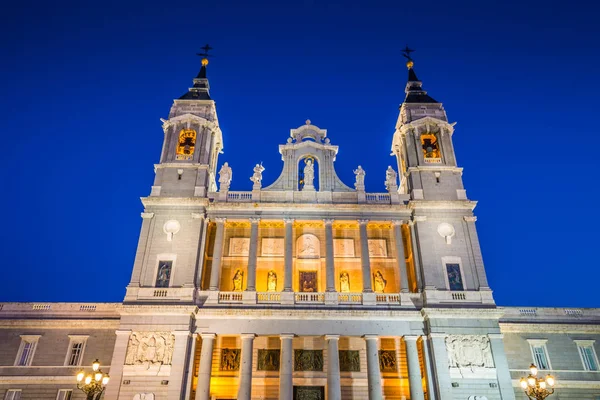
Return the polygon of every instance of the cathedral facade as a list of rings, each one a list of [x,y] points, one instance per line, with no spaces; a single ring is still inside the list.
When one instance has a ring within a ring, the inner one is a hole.
[[[262,182],[263,165],[254,166],[250,191],[229,190],[233,172],[227,162],[219,161],[223,140],[206,73],[208,62],[205,58],[191,88],[173,103],[168,118],[163,120],[164,142],[150,195],[143,199],[142,226],[131,279],[123,303],[7,303],[0,305],[0,394],[5,400],[86,398],[75,386],[75,373],[98,357],[111,377],[102,398],[113,400],[299,399],[502,400],[526,399],[518,382],[534,362],[543,374],[552,373],[557,379],[556,399],[600,399],[600,374],[596,350],[600,336],[600,309],[505,308],[496,306],[486,275],[476,229],[475,202],[467,197],[452,143],[454,128],[441,104],[426,93],[409,60],[406,93],[390,143],[395,162],[385,173],[385,193],[367,193],[364,186],[365,171],[358,164],[353,183],[342,183],[334,168],[338,148],[328,132],[309,121],[291,131],[279,146],[284,166],[275,182]]]

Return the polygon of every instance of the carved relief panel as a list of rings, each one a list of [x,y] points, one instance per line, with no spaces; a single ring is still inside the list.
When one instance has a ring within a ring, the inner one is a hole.
[[[280,365],[280,349],[258,349],[258,353],[257,368],[258,371],[279,371]]]
[[[171,365],[171,362],[175,338],[171,332],[133,332],[130,337],[125,361],[125,365],[144,365],[148,368],[157,365]]]
[[[379,350],[379,363],[381,372],[397,372],[397,367],[396,352],[393,350]]]
[[[451,335],[446,338],[446,346],[448,355],[448,359],[450,367],[459,368],[471,368],[475,367],[488,368],[493,368],[494,364],[489,339],[486,335]]]
[[[323,371],[323,350],[312,350],[294,349],[294,371]]]
[[[315,235],[311,234],[303,234],[297,239],[296,246],[296,254],[297,258],[320,258],[320,241]]]
[[[262,245],[261,252],[262,256],[284,256],[284,238],[262,238]]]
[[[343,239],[334,239],[334,257],[355,257],[354,240],[345,238]]]
[[[387,245],[385,239],[368,239],[368,243],[369,255],[371,257],[377,258],[378,257],[383,258],[387,257]]]
[[[240,366],[241,349],[236,349],[223,348],[221,351],[221,356],[219,370],[222,371],[238,371]]]
[[[358,350],[340,350],[339,354],[340,372],[360,372],[360,359]]]
[[[229,256],[248,256],[249,252],[250,238],[230,238],[229,249]]]

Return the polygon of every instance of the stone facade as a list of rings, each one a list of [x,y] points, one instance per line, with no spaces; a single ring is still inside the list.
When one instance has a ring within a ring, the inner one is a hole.
[[[443,106],[427,95],[412,68],[394,135],[391,139],[396,166],[380,172],[386,192],[365,193],[365,171],[357,165],[355,183],[343,183],[333,168],[338,149],[324,130],[307,121],[278,146],[285,165],[274,183],[263,184],[261,164],[247,172],[249,191],[229,191],[233,172],[227,163],[218,164],[223,142],[214,102],[209,97],[205,63],[191,90],[175,102],[163,125],[165,139],[150,196],[143,198],[142,228],[130,282],[123,304],[2,304],[0,310],[0,396],[11,399],[18,390],[22,399],[63,399],[71,389],[73,399],[85,397],[74,386],[74,374],[97,357],[103,361],[111,377],[104,399],[311,399],[510,400],[524,398],[517,383],[531,362],[543,363],[558,379],[557,398],[597,399],[600,394],[596,339],[600,336],[600,311],[592,309],[497,308],[486,277],[473,214],[476,203],[467,197],[452,146],[453,124],[449,123]]]

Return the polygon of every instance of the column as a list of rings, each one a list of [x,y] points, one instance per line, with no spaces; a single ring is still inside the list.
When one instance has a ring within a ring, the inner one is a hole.
[[[188,363],[186,377],[186,382],[184,390],[182,394],[186,399],[190,397],[191,392],[192,388],[192,384],[194,373],[194,364],[196,351],[196,347],[198,335],[196,332],[191,335],[191,344],[189,354]]]
[[[341,383],[340,376],[339,353],[339,346],[338,344],[340,336],[338,335],[326,335],[325,338],[327,342],[327,357],[328,361],[327,378],[327,400],[341,400]]]
[[[514,400],[515,396],[514,390],[512,386],[512,381],[508,363],[503,342],[503,334],[499,333],[490,333],[488,335],[495,368],[497,372],[498,383],[501,399]]]
[[[402,234],[401,227],[404,221],[400,220],[393,220],[392,223],[394,232],[394,236],[396,248],[397,260],[398,265],[400,274],[400,288],[402,293],[407,293],[409,292],[407,268],[403,243],[402,238]]]
[[[184,381],[183,381],[188,348],[190,341],[190,332],[186,330],[187,331],[174,331],[175,341],[172,354],[171,371],[167,393],[167,398],[180,398],[183,388]]]
[[[248,259],[247,276],[247,286],[246,291],[256,291],[256,272],[257,258],[258,236],[258,231],[260,219],[258,216],[249,218],[251,225],[251,233]]]
[[[379,363],[378,342],[378,335],[365,335],[364,338],[366,342],[368,389],[368,400],[382,400],[383,398]]]
[[[201,336],[202,340],[201,349],[198,378],[197,383],[195,400],[210,400],[210,385],[212,366],[213,351],[215,338],[215,333],[202,333]]]
[[[127,349],[131,332],[130,330],[116,330],[116,340],[111,362],[110,375],[110,379],[105,391],[104,398],[107,399],[117,399],[119,395],[122,378],[123,368],[125,361]]]
[[[409,379],[410,395],[411,400],[424,400],[424,393],[422,385],[422,381],[417,342],[419,336],[404,336],[406,347]]]
[[[210,281],[210,285],[209,290],[216,291],[220,290],[220,284],[221,262],[222,255],[223,249],[224,229],[224,225],[226,221],[226,218],[215,218],[216,226],[216,233],[214,246]]]
[[[292,345],[294,334],[280,334],[281,344],[280,366],[279,399],[282,400],[293,400],[293,367],[292,363],[293,353],[293,347]]]
[[[292,292],[292,281],[293,259],[293,225],[294,219],[290,218],[284,218],[285,230],[285,260],[284,285],[283,292]]]
[[[413,260],[415,271],[415,275],[417,286],[417,291],[421,292],[423,290],[423,286],[421,272],[421,264],[420,253],[417,244],[416,232],[415,228],[416,220],[410,222],[411,241]]]
[[[251,400],[252,384],[252,369],[253,347],[253,341],[256,335],[254,334],[241,334],[242,342],[242,349],[241,360],[240,377],[237,400]]]
[[[324,219],[325,228],[326,244],[326,292],[335,292],[335,271],[334,260],[333,237],[333,233],[332,226],[334,219]]]
[[[367,225],[369,221],[368,219],[360,219],[358,220],[360,232],[361,252],[361,262],[363,282],[363,292],[369,293],[373,292],[372,288],[372,284],[370,262],[368,244]]]

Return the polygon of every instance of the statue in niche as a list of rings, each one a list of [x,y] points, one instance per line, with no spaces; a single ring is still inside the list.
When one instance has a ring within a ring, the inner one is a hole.
[[[354,185],[357,190],[365,190],[364,180],[365,178],[366,173],[363,168],[359,165],[357,169],[353,171],[355,175],[356,180]]]
[[[385,280],[381,272],[381,271],[378,270],[374,275],[374,284],[375,292],[378,293],[384,293],[385,288],[387,283],[387,280]]]
[[[396,189],[397,189],[397,174],[394,169],[390,166],[389,165],[386,171],[386,175],[385,186],[388,191],[392,191]]]
[[[126,365],[144,365],[148,368],[155,365],[170,365],[174,346],[174,335],[169,332],[135,332],[130,335],[125,362]]]
[[[380,372],[396,372],[397,366],[396,359],[396,355],[395,351],[391,350],[379,350],[379,356]]]
[[[350,292],[349,277],[349,275],[347,271],[343,271],[340,275],[340,292]]]
[[[156,282],[155,287],[169,287],[170,277],[171,275],[172,261],[160,261],[158,270]]]
[[[261,188],[262,176],[262,172],[266,169],[262,166],[262,162],[261,164],[256,164],[253,170],[254,172],[251,178],[249,179],[254,183],[253,188],[254,189],[259,189]]]
[[[243,272],[239,269],[238,269],[235,274],[233,278],[233,291],[242,291],[243,277]]]
[[[450,367],[461,368],[470,368],[474,367],[489,368],[494,367],[489,338],[484,335],[451,335],[446,338],[446,345],[449,363]]]
[[[313,160],[309,158],[305,160],[304,175],[304,184],[303,189],[314,189],[314,169]]]
[[[277,288],[277,276],[275,271],[272,270],[268,272],[267,279],[267,291],[270,292],[275,292]]]
[[[339,350],[339,357],[340,371],[345,372],[360,372],[360,359],[358,350]]]
[[[229,189],[232,178],[232,170],[230,166],[229,168],[228,162],[225,162],[222,166],[219,172],[219,177],[220,189],[221,191]]]
[[[240,366],[240,357],[241,353],[240,349],[235,349],[223,348],[221,352],[221,356],[220,371],[238,371]]]
[[[280,349],[259,349],[258,354],[257,371],[279,371],[280,365]]]

